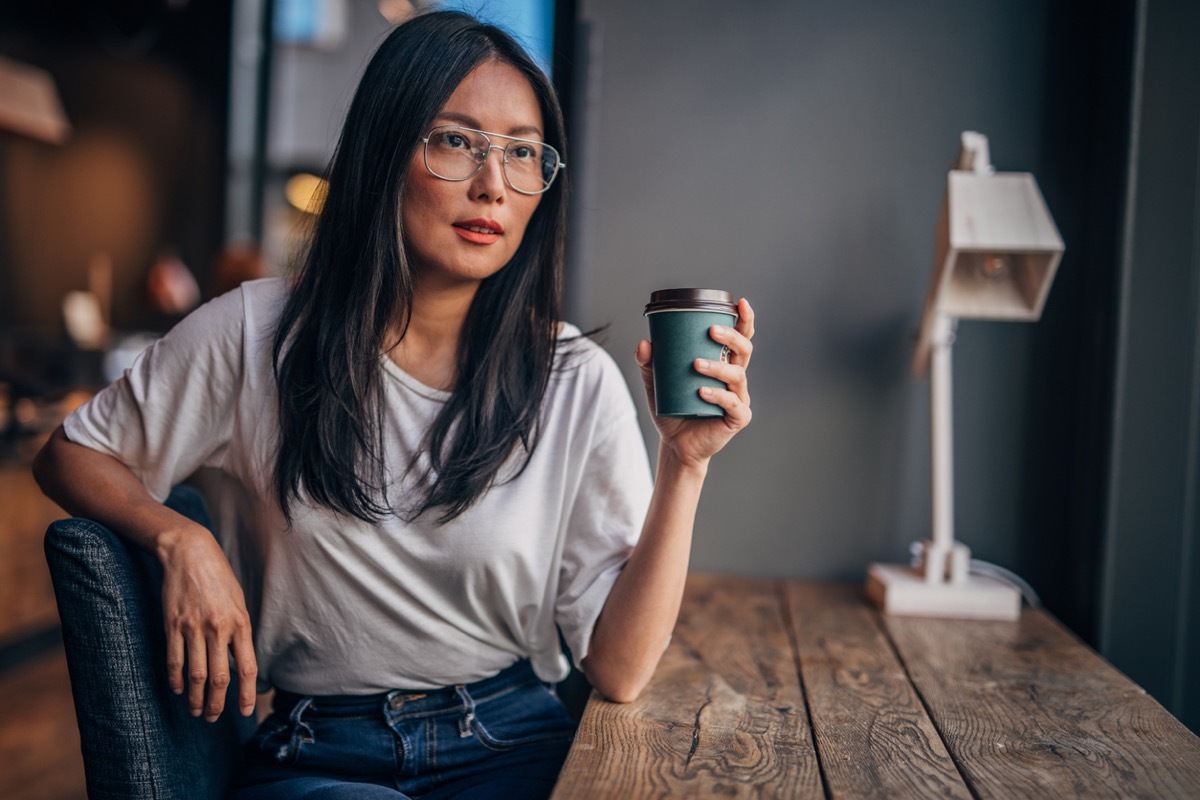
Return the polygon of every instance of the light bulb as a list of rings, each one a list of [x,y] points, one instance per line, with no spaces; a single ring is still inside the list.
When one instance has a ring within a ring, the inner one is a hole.
[[[986,254],[982,260],[981,270],[984,277],[990,280],[1002,280],[1007,276],[1008,268],[1006,260],[1003,256],[996,254]]]

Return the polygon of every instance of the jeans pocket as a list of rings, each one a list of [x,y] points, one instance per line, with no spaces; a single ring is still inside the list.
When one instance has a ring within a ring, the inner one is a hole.
[[[483,746],[493,750],[507,750],[524,745],[560,742],[565,743],[572,741],[576,726],[559,699],[539,682],[531,682],[492,698],[476,701],[470,724],[472,731]]]

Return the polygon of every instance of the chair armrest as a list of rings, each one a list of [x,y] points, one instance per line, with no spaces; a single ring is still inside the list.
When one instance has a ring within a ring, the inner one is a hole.
[[[190,716],[185,699],[170,692],[166,677],[164,628],[161,607],[162,568],[153,555],[127,543],[103,525],[84,519],[69,519],[52,523],[45,536],[45,550],[62,622],[64,644],[80,732],[89,798],[119,799],[224,798],[240,758],[242,742],[253,731],[253,721],[238,714],[236,674],[227,692],[227,710],[215,724]],[[177,486],[166,504],[206,527],[211,527],[203,501],[194,489]]]

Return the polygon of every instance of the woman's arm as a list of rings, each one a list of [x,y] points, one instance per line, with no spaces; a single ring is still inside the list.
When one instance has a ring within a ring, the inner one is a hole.
[[[254,712],[257,670],[248,615],[242,590],[216,539],[201,526],[155,501],[131,470],[115,458],[70,441],[60,425],[36,457],[32,471],[43,492],[71,514],[99,522],[157,556],[164,567],[163,606],[167,643],[168,683],[176,695],[184,692],[184,664],[190,713],[214,721],[223,710],[226,689],[230,681],[229,652],[232,648],[239,678],[239,706],[246,717]]]
[[[602,694],[618,703],[634,700],[652,676],[676,623],[687,574],[695,516],[709,461],[751,418],[746,369],[751,357],[755,314],[746,299],[740,300],[737,327],[714,326],[710,331],[713,339],[732,350],[729,364],[697,359],[696,370],[725,382],[726,390],[704,390],[704,399],[719,405],[725,412],[723,417],[688,421],[654,416],[660,439],[655,485],[641,537],[607,599],[593,631],[588,654],[581,664],[590,683]],[[637,355],[652,414],[654,407],[650,344],[644,340],[638,346]]]

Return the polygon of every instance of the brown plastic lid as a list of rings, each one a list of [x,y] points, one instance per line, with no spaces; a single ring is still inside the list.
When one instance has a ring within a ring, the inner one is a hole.
[[[657,312],[679,310],[715,311],[737,315],[736,301],[731,293],[723,290],[696,288],[675,288],[652,291],[650,302],[646,305],[644,313],[646,315]]]

